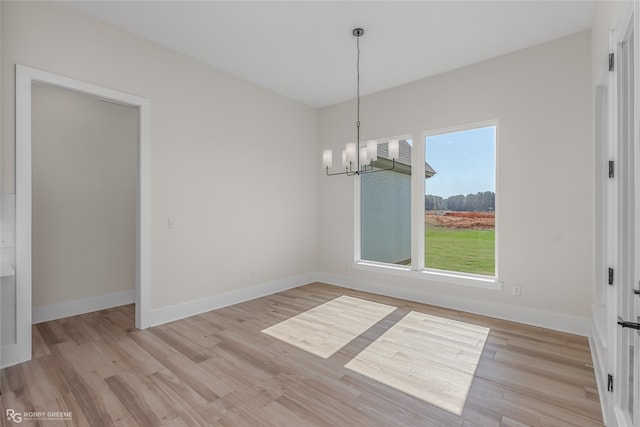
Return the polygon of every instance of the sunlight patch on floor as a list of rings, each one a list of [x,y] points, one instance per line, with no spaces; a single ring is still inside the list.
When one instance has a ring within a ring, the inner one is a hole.
[[[380,337],[344,366],[349,369],[455,414],[461,415],[486,340],[489,332],[488,328],[417,312],[410,312]]]
[[[263,330],[262,332],[323,358],[328,358],[343,347],[396,309],[395,307],[343,295]]]

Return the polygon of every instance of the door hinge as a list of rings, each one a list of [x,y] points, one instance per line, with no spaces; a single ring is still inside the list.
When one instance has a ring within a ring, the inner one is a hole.
[[[613,285],[614,283],[614,269],[610,267],[609,269],[608,267],[608,283],[609,285]]]
[[[614,391],[613,384],[613,376],[612,374],[608,374],[607,383],[607,391],[612,392]]]
[[[611,159],[608,163],[608,172],[609,178],[614,178],[614,161],[612,160]]]
[[[614,71],[614,61],[615,63],[614,53],[609,53],[609,72]]]

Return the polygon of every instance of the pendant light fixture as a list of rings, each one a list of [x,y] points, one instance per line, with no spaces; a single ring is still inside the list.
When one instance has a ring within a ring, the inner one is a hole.
[[[357,57],[356,65],[357,79],[356,143],[347,143],[345,148],[342,152],[342,167],[345,171],[335,172],[330,172],[333,161],[333,151],[329,149],[323,151],[322,163],[323,167],[326,171],[327,176],[344,175],[350,176],[361,175],[367,173],[387,171],[395,169],[396,160],[399,158],[399,140],[388,140],[388,148],[389,158],[392,162],[391,167],[385,168],[375,168],[374,163],[377,159],[377,151],[378,141],[372,140],[367,142],[366,146],[361,146],[360,139],[360,38],[364,33],[363,28],[356,28],[351,32],[356,39]]]

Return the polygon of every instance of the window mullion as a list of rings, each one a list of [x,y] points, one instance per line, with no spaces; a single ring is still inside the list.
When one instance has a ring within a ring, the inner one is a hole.
[[[412,162],[411,189],[411,233],[412,237],[411,244],[411,254],[412,256],[411,269],[415,271],[422,271],[425,267],[425,180],[425,135],[421,132],[412,133],[413,150],[411,162]]]

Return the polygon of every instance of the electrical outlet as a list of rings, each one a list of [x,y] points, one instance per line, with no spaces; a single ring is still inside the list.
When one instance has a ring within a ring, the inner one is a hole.
[[[516,286],[512,287],[512,295],[516,296],[520,296],[521,294],[521,288],[519,286]]]

